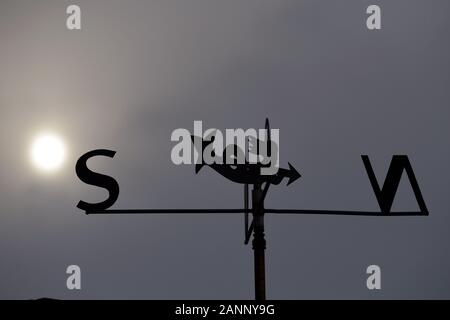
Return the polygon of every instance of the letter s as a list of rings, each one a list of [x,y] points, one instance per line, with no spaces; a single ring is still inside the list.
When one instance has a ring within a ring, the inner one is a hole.
[[[87,166],[87,161],[91,158],[97,156],[104,156],[113,158],[116,152],[114,151],[103,149],[96,149],[98,150],[93,150],[85,154],[79,158],[76,164],[76,173],[80,180],[87,184],[97,186],[106,189],[109,193],[109,197],[105,201],[98,203],[88,203],[80,200],[77,206],[79,209],[84,210],[88,214],[92,212],[105,210],[114,204],[118,197],[119,193],[119,186],[116,180],[111,177],[91,171]]]

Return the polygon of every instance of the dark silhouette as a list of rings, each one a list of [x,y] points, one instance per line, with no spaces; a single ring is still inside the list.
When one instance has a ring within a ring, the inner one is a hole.
[[[374,174],[368,155],[361,155],[364,164],[369,177],[370,182],[374,191],[382,213],[386,213],[387,214],[391,212],[391,208],[399,185],[403,171],[406,171],[409,180],[421,213],[428,214],[428,211],[413,170],[408,158],[406,155],[393,155],[382,189],[381,190]]]
[[[102,202],[93,204],[80,201],[77,206],[88,214],[165,214],[170,213],[179,214],[230,213],[244,213],[245,223],[245,238],[244,243],[248,244],[253,233],[252,247],[254,252],[255,300],[265,300],[266,296],[265,287],[265,255],[266,243],[264,231],[264,213],[287,214],[312,214],[383,217],[392,216],[425,216],[429,214],[412,167],[406,155],[394,155],[382,188],[380,188],[367,155],[361,156],[371,184],[377,198],[381,211],[326,210],[314,209],[265,209],[264,201],[271,184],[278,185],[284,178],[288,178],[288,185],[297,180],[301,176],[289,162],[289,169],[279,169],[277,173],[272,175],[261,175],[261,168],[270,164],[261,162],[251,163],[247,161],[241,164],[236,163],[210,164],[199,163],[194,167],[197,174],[203,166],[208,166],[229,180],[237,183],[244,184],[244,208],[226,209],[109,209],[118,198],[119,184],[111,177],[93,172],[87,168],[87,159],[97,155],[113,157],[115,153],[114,151],[100,149],[91,151],[80,157],[76,165],[76,172],[79,178],[85,183],[107,189],[109,193],[109,198]],[[406,171],[409,180],[420,209],[419,211],[390,212],[403,171]],[[278,151],[278,146],[271,141],[269,123],[266,118],[267,142],[267,153],[269,157],[272,151]],[[227,154],[238,160],[239,152],[246,154],[236,145],[231,145],[226,148],[232,148],[231,152],[223,151],[222,160],[226,158]],[[199,137],[192,136],[192,141],[195,146],[196,139],[201,139],[202,152],[215,139],[212,135],[206,141]],[[260,140],[249,141],[249,151],[258,154],[258,150],[255,146],[259,146]],[[252,207],[249,208],[249,184],[253,185],[252,194]],[[249,213],[252,213],[253,219],[249,226]]]
[[[279,168],[276,174],[270,175],[265,175],[261,174],[261,169],[270,167],[271,163],[264,163],[263,159],[251,164],[245,155],[252,153],[259,158],[264,156],[260,154],[258,146],[262,143],[267,143],[267,154],[269,158],[272,152],[278,155],[278,145],[270,140],[270,131],[269,120],[266,119],[265,129],[267,130],[267,141],[262,141],[253,137],[248,137],[246,143],[248,146],[247,152],[243,150],[236,144],[230,145],[223,149],[222,156],[217,156],[212,152],[217,162],[209,164],[203,163],[196,164],[195,171],[197,173],[205,166],[209,167],[231,181],[242,184],[257,184],[268,183],[276,185],[280,184],[284,178],[288,178],[287,186],[301,177],[297,170],[288,162],[289,169]],[[215,136],[211,134],[205,141],[202,137],[191,136],[194,147],[197,145],[202,145],[202,150],[196,151],[203,154],[206,148],[214,142]],[[241,164],[237,163],[237,159],[245,159],[245,163]]]

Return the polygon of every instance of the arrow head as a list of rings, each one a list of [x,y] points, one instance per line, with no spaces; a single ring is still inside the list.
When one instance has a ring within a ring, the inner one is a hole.
[[[297,170],[288,162],[289,168],[289,179],[287,185],[289,185],[295,181],[299,178],[301,177],[301,173],[300,175]]]

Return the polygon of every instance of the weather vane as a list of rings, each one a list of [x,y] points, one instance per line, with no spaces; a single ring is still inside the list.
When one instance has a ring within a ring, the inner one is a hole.
[[[361,157],[381,211],[328,210],[314,209],[271,209],[265,208],[264,203],[270,185],[278,185],[287,178],[287,186],[301,177],[297,170],[288,162],[288,169],[280,168],[274,174],[262,174],[262,170],[271,165],[259,157],[253,162],[246,160],[242,163],[231,163],[224,159],[230,156],[236,160],[245,151],[235,143],[226,147],[221,155],[215,155],[218,162],[207,164],[203,162],[195,165],[196,174],[205,166],[209,167],[230,181],[244,185],[244,208],[187,209],[108,209],[118,200],[119,186],[116,180],[112,177],[91,171],[87,166],[87,162],[91,157],[99,156],[114,157],[115,151],[99,149],[88,152],[79,158],[76,164],[76,172],[79,179],[85,183],[107,189],[109,196],[105,201],[98,203],[88,203],[81,200],[77,206],[87,214],[151,214],[204,213],[244,213],[245,236],[244,243],[248,244],[253,234],[252,247],[254,254],[254,266],[255,300],[266,300],[265,279],[265,254],[266,244],[264,226],[264,217],[265,213],[284,214],[315,214],[365,216],[427,216],[429,213],[410,162],[407,155],[393,155],[383,186],[380,188],[368,156],[363,154]],[[419,211],[391,211],[392,206],[402,175],[405,170],[419,207]],[[278,145],[272,141],[270,128],[268,119],[266,119],[265,127],[267,140],[263,141],[256,138],[247,140],[246,149],[251,153],[258,155],[259,147],[265,142],[269,158],[272,152],[278,152]],[[214,142],[215,136],[207,140],[192,134],[191,139],[194,146],[201,146],[202,151]],[[251,201],[251,208],[249,204],[249,188],[252,184]],[[250,212],[252,216],[252,222],[248,221]]]

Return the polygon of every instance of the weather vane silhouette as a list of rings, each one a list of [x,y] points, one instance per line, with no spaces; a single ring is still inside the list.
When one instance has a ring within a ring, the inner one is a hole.
[[[286,177],[288,186],[301,177],[295,168],[288,162],[289,169],[279,168],[275,174],[269,175],[261,175],[261,168],[268,165],[260,162],[252,163],[246,161],[241,164],[231,164],[223,162],[210,164],[199,163],[194,166],[197,174],[203,166],[207,166],[229,180],[244,185],[244,208],[230,209],[223,208],[203,209],[109,209],[117,200],[119,193],[119,184],[111,177],[91,171],[87,166],[88,159],[98,156],[114,157],[115,151],[103,149],[98,149],[89,152],[80,157],[76,164],[76,172],[80,180],[88,184],[107,189],[109,193],[108,199],[99,203],[88,203],[81,200],[77,206],[88,214],[161,214],[244,213],[244,243],[248,244],[253,234],[252,247],[254,254],[254,270],[255,300],[266,300],[265,254],[266,245],[264,225],[264,217],[265,213],[282,214],[311,214],[334,215],[367,216],[427,216],[429,213],[410,162],[406,155],[393,155],[382,189],[378,184],[368,156],[360,155],[366,170],[381,211],[328,210],[312,209],[271,209],[265,208],[264,203],[270,185],[279,185]],[[416,211],[390,211],[404,170],[406,172],[420,210]],[[267,130],[267,154],[270,155],[274,148],[279,147],[271,141],[269,122],[266,118],[265,130]],[[194,146],[196,139],[202,139],[201,145],[203,149],[214,141],[214,137],[207,141],[200,137],[191,136]],[[248,145],[251,152],[256,152],[255,147],[261,141],[251,141]],[[238,153],[243,151],[235,144],[227,147],[235,149],[232,153],[237,158]],[[252,184],[251,197],[251,208],[249,204],[249,188]],[[223,150],[223,159],[226,155],[226,150]],[[249,222],[249,214],[253,216]]]

